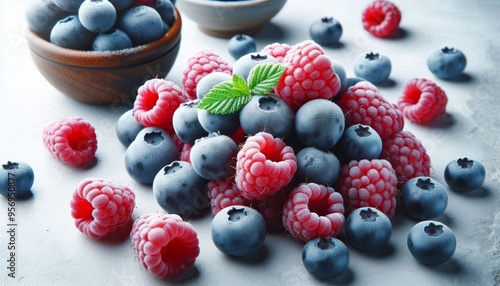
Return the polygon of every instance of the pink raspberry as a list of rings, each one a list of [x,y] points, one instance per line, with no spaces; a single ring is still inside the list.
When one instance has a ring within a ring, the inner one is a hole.
[[[364,10],[362,16],[362,21],[364,29],[373,35],[377,37],[385,38],[389,37],[398,29],[401,19],[401,12],[395,4],[388,1],[382,0],[377,0],[371,2]]]
[[[241,194],[241,192],[236,185],[233,176],[229,176],[223,179],[213,180],[208,182],[209,197],[211,202],[210,203],[212,214],[214,216],[221,210],[226,207],[233,205],[239,205],[250,206],[251,202],[243,197]]]
[[[61,161],[67,164],[75,166],[80,166],[90,162],[94,158],[97,147],[97,140],[95,130],[90,122],[80,117],[69,117],[50,123],[43,131],[43,141],[46,148]]]
[[[364,80],[349,88],[342,96],[338,103],[345,115],[345,122],[346,128],[356,124],[362,124],[371,126],[379,134],[381,138],[387,138],[391,136],[395,133],[403,129],[404,121],[402,114],[397,108],[386,100],[374,85]]]
[[[342,195],[345,201],[346,209],[349,212],[361,207],[373,207],[378,209],[389,217],[393,216],[395,212],[397,188],[397,178],[394,170],[389,161],[381,159],[375,159],[369,160],[363,159],[359,161],[354,160],[341,167],[340,176],[336,184],[338,190]]]
[[[409,179],[420,176],[429,176],[430,174],[431,165],[430,158],[421,142],[409,131],[399,131],[392,136],[383,140],[383,146],[382,151],[379,157],[387,160],[390,162],[396,173],[398,185],[399,188]]]
[[[182,276],[193,265],[200,252],[197,233],[191,224],[184,222],[180,216],[173,214],[145,214],[134,222],[130,236],[136,254],[143,265],[150,273],[158,277],[171,279]]]
[[[264,132],[260,132],[252,136],[248,137],[237,155],[236,170],[235,180],[237,187],[241,190],[242,196],[250,200],[255,199],[262,200],[275,194],[279,191],[291,181],[297,168],[296,157],[292,148],[288,146],[280,138],[274,138],[271,134]]]
[[[270,55],[276,59],[279,63],[283,62],[283,60],[287,53],[291,48],[292,47],[285,43],[274,43],[266,45],[260,52],[262,54],[266,54]]]
[[[184,144],[181,150],[180,159],[182,161],[190,162],[190,155],[191,149],[193,145],[188,144]]]
[[[84,234],[94,239],[98,239],[107,237],[130,221],[135,205],[135,195],[127,186],[120,186],[108,181],[101,179],[85,179],[78,184],[73,194],[70,205],[72,210],[71,214],[75,221],[76,227]]]
[[[196,87],[199,81],[206,75],[212,72],[224,72],[231,75],[232,73],[232,66],[224,60],[218,54],[213,51],[208,49],[204,49],[195,53],[187,62],[187,67],[183,70],[182,77],[182,84],[187,94],[190,99],[196,99]]]
[[[403,87],[403,91],[398,101],[398,106],[405,118],[417,123],[422,124],[426,123],[436,118],[445,112],[448,99],[445,92],[436,84],[429,80],[421,78],[415,78],[406,83],[407,84]]]
[[[289,191],[282,190],[271,196],[262,200],[253,200],[251,206],[261,214],[264,218],[266,223],[267,229],[270,232],[278,232],[283,230],[283,224],[282,215],[285,202],[287,198]]]
[[[172,82],[163,79],[155,78],[146,81],[138,90],[138,94],[134,102],[133,113],[135,118],[138,123],[146,127],[154,126],[165,130],[170,133],[173,133],[172,117],[174,112],[183,102],[187,101],[187,97],[184,91],[178,86]]]
[[[310,40],[306,40],[291,47],[282,62],[286,69],[278,84],[275,89],[276,93],[282,98],[295,110],[296,110],[306,102],[312,99],[320,98],[327,99],[333,98],[338,92],[341,86],[340,80],[333,67],[330,58],[324,54],[324,50],[316,43]]]
[[[158,4],[158,0],[132,0],[132,4],[131,2],[130,7],[140,6],[143,5],[151,7],[156,9]]]
[[[295,238],[306,242],[318,237],[333,237],[337,236],[343,226],[345,220],[343,200],[341,194],[337,193],[332,187],[328,187],[314,183],[302,183],[292,190],[284,206],[283,213],[283,223],[287,231]]]

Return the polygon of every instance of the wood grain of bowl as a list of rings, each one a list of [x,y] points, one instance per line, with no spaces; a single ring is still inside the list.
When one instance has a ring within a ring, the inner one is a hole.
[[[144,45],[117,51],[83,51],[64,48],[51,43],[30,30],[26,28],[26,36],[30,49],[30,53],[35,65],[42,75],[58,90],[65,95],[81,102],[96,104],[109,104],[119,102],[129,102],[135,98],[138,87],[147,80],[156,77],[161,78],[166,76],[175,62],[180,47],[182,21],[180,13],[175,9],[176,19],[170,30],[157,41]]]

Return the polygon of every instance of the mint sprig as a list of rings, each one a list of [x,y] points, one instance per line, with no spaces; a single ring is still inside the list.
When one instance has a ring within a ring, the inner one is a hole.
[[[258,95],[270,93],[278,83],[286,68],[278,64],[273,64],[268,63],[257,65],[249,72],[248,83],[241,76],[234,74],[231,81],[225,81],[216,85],[206,94],[198,105],[198,108],[205,110],[210,113],[215,114],[222,114],[220,115],[235,113],[250,101],[252,95]]]

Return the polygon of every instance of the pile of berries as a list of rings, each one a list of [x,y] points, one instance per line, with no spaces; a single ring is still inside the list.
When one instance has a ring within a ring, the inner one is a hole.
[[[169,31],[175,20],[175,7],[171,0],[38,0],[26,10],[26,18],[29,28],[45,39],[56,45],[67,48],[79,50],[110,51],[125,49],[154,42]]]

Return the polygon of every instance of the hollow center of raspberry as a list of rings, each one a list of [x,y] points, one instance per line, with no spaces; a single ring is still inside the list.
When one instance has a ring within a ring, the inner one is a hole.
[[[364,220],[366,222],[375,222],[379,216],[378,214],[371,209],[367,208],[369,209],[363,210],[361,210],[359,214],[363,221]]]
[[[90,202],[80,197],[75,197],[73,198],[72,207],[72,215],[75,219],[92,220],[93,220],[92,211],[93,213],[94,208]]]
[[[238,222],[244,219],[247,215],[247,213],[244,208],[237,208],[233,207],[227,212],[228,214],[228,220],[232,222]]]
[[[325,216],[331,213],[328,211],[329,207],[330,206],[326,200],[322,199],[317,199],[319,200],[315,200],[309,201],[308,206],[309,209],[311,213],[313,212],[317,214],[319,216]]]
[[[12,170],[17,169],[19,168],[19,164],[15,162],[8,161],[7,164],[2,164],[3,169],[6,170]]]
[[[355,133],[356,133],[358,137],[369,137],[371,134],[370,130],[369,132],[369,127],[365,127],[365,126],[360,125],[356,128],[355,129]]]
[[[457,164],[463,169],[472,168],[474,163],[473,160],[469,160],[469,159],[465,157],[457,160]]]
[[[67,137],[68,143],[71,148],[72,149],[76,151],[82,151],[87,149],[88,147],[88,139],[85,133],[77,131],[72,131]]]
[[[267,55],[263,55],[257,54],[256,55],[252,55],[250,56],[252,61],[263,61],[267,59]]]
[[[146,111],[148,111],[154,108],[159,98],[159,96],[157,92],[149,91],[148,93],[146,90],[145,94],[146,93],[143,98],[143,109]]]
[[[176,237],[171,240],[168,244],[161,249],[161,253],[162,261],[171,263],[173,265],[177,265],[179,261],[181,261],[185,255],[186,248],[181,238]]]
[[[423,190],[432,190],[435,188],[435,184],[432,182],[430,178],[424,179],[420,178],[416,181],[415,185],[419,188]]]
[[[441,235],[444,231],[443,230],[443,225],[435,224],[431,222],[431,223],[424,227],[424,232],[428,234],[430,236],[437,236]]]
[[[277,104],[278,100],[272,97],[263,97],[259,99],[259,108],[262,110],[267,111],[271,111],[276,109]]]
[[[163,135],[162,137],[162,132],[158,131],[158,132],[153,131],[153,132],[146,133],[144,137],[144,141],[148,144],[153,146],[157,146],[161,144],[161,143],[164,139]]]
[[[182,169],[182,165],[178,162],[176,161],[164,167],[164,175],[174,174],[178,172]]]
[[[373,25],[377,26],[384,22],[386,15],[382,11],[372,10],[367,15],[366,20],[372,24]]]
[[[328,237],[329,238],[322,237],[318,240],[317,245],[317,247],[322,250],[325,250],[330,249],[335,247],[335,243],[332,238]]]

